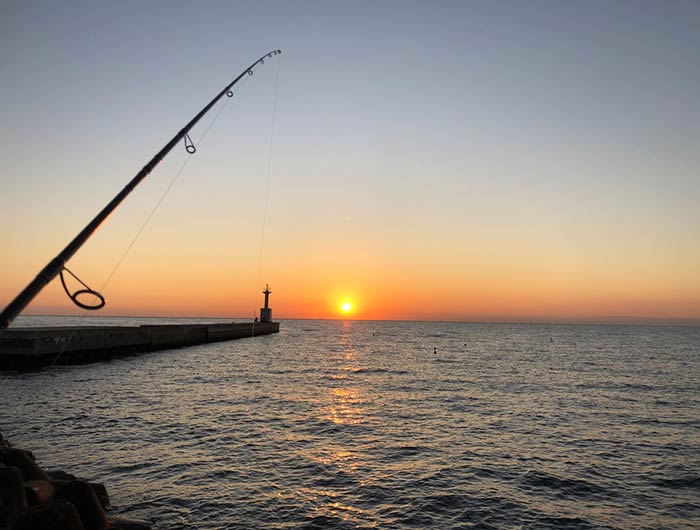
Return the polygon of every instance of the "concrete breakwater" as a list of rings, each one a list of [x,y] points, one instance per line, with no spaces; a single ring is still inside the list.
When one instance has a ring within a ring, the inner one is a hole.
[[[250,323],[173,324],[169,325],[57,327],[27,328],[10,328],[0,338],[0,370],[31,370],[54,364],[76,364],[93,362],[122,356],[154,351],[270,334],[279,332],[279,322],[257,322]]]
[[[108,516],[107,511],[110,503],[108,494],[104,485],[77,479],[74,475],[61,471],[47,471],[38,465],[31,451],[13,447],[0,435],[0,528],[17,530],[151,530],[151,524],[147,522]]]

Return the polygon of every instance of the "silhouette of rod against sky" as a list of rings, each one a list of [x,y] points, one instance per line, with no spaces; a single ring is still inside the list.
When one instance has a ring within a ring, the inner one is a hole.
[[[0,221],[3,225],[0,306],[8,302],[40,269],[236,71],[270,49],[283,48],[262,267],[258,263],[276,68],[262,70],[231,101],[109,285],[107,314],[247,315],[259,296],[258,274],[275,285],[278,317],[337,317],[341,300],[352,300],[354,318],[529,320],[636,318],[700,319],[700,226],[697,140],[700,126],[700,7],[695,2],[631,2],[571,4],[552,2],[331,3],[213,2],[197,8],[188,3],[94,3],[5,2],[0,13],[1,142],[5,153],[0,161]],[[188,153],[181,149],[111,218],[70,264],[82,279],[100,285]],[[56,281],[29,307],[30,312],[70,312]]]

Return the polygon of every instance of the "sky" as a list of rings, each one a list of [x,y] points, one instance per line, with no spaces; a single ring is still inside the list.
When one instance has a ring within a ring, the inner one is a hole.
[[[201,107],[248,65],[272,49],[284,52],[260,65],[233,96],[215,107],[190,134],[198,149],[191,157],[178,145],[66,265],[108,300],[102,315],[252,317],[261,304],[264,285],[270,283],[273,317],[485,321],[700,322],[700,1],[270,2],[262,1],[146,2],[47,2],[4,0],[0,4],[0,307],[8,303]],[[56,279],[24,310],[28,314],[78,314]],[[341,303],[352,303],[351,312],[342,314]],[[130,247],[157,204],[158,208]]]

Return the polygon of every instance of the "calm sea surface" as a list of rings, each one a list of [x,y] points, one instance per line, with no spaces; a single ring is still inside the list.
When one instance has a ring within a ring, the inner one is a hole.
[[[357,528],[522,529],[700,529],[700,328],[323,321],[283,321],[279,335],[166,351],[85,366],[59,367],[33,374],[0,374],[0,431],[17,445],[34,451],[42,465],[107,483],[115,513],[152,520],[159,529],[353,529]],[[22,325],[69,324],[77,319],[24,317]],[[150,320],[91,319],[91,323],[146,323]]]

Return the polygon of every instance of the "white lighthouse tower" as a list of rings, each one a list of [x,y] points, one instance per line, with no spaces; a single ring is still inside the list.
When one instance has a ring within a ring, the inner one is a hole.
[[[265,296],[264,307],[260,309],[260,322],[272,322],[271,314],[271,308],[269,308],[269,296],[271,292],[268,285],[266,283],[266,289],[262,292]]]

